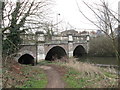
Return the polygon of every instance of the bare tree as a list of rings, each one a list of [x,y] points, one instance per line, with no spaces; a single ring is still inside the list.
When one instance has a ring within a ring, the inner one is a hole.
[[[92,11],[96,18],[96,21],[94,21],[88,18],[88,16],[84,14],[84,13],[79,6],[77,0],[76,2],[80,13],[89,21],[93,24],[100,30],[105,33],[105,35],[109,37],[111,39],[113,48],[114,48],[115,54],[117,58],[118,64],[120,66],[120,54],[118,50],[118,46],[119,47],[118,45],[119,41],[118,43],[116,39],[117,37],[114,32],[115,31],[115,27],[116,23],[120,23],[119,19],[116,17],[118,17],[118,13],[114,11],[111,9],[110,10],[109,3],[104,1],[105,0],[100,0],[101,4],[96,4],[95,2],[95,5],[91,5],[83,1],[84,4]],[[120,67],[119,69],[120,72]],[[120,81],[119,84],[120,86]]]
[[[48,0],[25,0],[21,1],[19,0],[16,2],[8,2],[10,1],[3,2],[3,13],[2,18],[3,16],[2,25],[2,33],[9,32],[9,33],[6,40],[3,44],[4,44],[3,50],[5,50],[6,49],[10,54],[17,50],[18,44],[22,43],[21,42],[20,33],[25,33],[25,31],[32,30],[34,31],[32,32],[36,32],[33,30],[36,30],[37,28],[37,30],[41,28],[43,23],[44,23],[44,21],[49,12],[49,7],[52,3],[52,1]],[[4,46],[6,45],[8,45],[8,46]],[[8,50],[9,48],[9,52]]]
[[[2,32],[5,32],[7,30],[11,31],[12,26],[13,27],[16,27],[18,29],[22,28],[22,32],[24,30],[35,28],[40,28],[42,23],[43,23],[43,21],[46,17],[48,13],[48,8],[49,10],[48,4],[49,6],[51,2],[49,1],[51,0],[38,0],[40,1],[32,0],[25,0],[21,2],[20,3],[19,0],[18,1],[18,2],[7,2],[7,1],[2,4],[4,4],[3,7],[4,8],[3,11],[3,28]]]
[[[45,22],[46,23],[42,24],[42,27],[47,36],[46,37],[47,40],[50,41],[52,40],[52,36],[56,34],[57,32],[58,34],[58,26],[57,28],[58,24],[59,24],[63,21],[56,22],[58,23],[53,23],[52,21],[48,22],[49,21]]]

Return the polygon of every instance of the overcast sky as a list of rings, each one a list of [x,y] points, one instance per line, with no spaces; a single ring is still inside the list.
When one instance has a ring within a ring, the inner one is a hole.
[[[65,23],[60,25],[59,24],[59,28],[63,27],[64,29],[66,28],[70,28],[68,24],[66,23],[68,23],[75,28],[86,29],[96,29],[96,27],[83,17],[79,11],[77,5],[76,6],[76,1],[77,1],[81,10],[91,19],[95,19],[88,8],[86,8],[86,7],[83,3],[82,1],[84,1],[92,5],[94,4],[92,3],[99,3],[100,0],[55,0],[56,4],[54,10],[56,16],[54,16],[56,19],[56,23],[57,21],[61,21],[61,20]],[[108,0],[109,6],[109,7],[113,9],[116,13],[118,9],[118,1],[120,0]],[[58,14],[60,13],[60,15],[56,15]]]
[[[94,15],[91,12],[85,5],[84,3],[83,5],[83,1],[87,2],[88,4],[95,5],[92,3],[98,3],[101,1],[99,0],[54,0],[55,4],[53,7],[52,21],[55,23],[62,21],[61,24],[57,25],[59,26],[57,27],[61,29],[61,31],[68,29],[76,28],[77,29],[97,29],[94,25],[84,18],[80,12],[79,11],[77,6],[76,1],[78,2],[80,8],[85,15],[87,15],[87,17],[93,20],[95,19]],[[104,1],[108,1],[109,7],[116,12],[118,11],[118,4],[119,0],[106,0]],[[11,1],[15,1],[17,0],[13,0]]]

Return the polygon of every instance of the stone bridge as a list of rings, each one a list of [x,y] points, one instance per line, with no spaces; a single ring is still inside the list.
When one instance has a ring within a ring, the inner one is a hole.
[[[17,57],[16,55],[16,60],[20,63],[28,64],[33,62],[37,62],[36,63],[42,60],[51,60],[55,59],[52,57],[56,56],[59,59],[63,57],[63,56],[74,57],[72,56],[76,57],[80,57],[87,54],[89,51],[89,36],[88,34],[86,35],[72,36],[74,35],[70,34],[66,36],[62,36],[56,35],[57,36],[52,36],[51,40],[47,40],[47,36],[42,33],[37,33],[35,34],[23,34],[22,33],[21,38],[23,38],[23,43],[19,46],[21,46],[21,48],[18,52]]]

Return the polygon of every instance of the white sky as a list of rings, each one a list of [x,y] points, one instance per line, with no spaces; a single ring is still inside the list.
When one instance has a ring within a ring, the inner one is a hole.
[[[73,26],[73,27],[79,29],[77,28],[84,29],[96,29],[96,27],[83,17],[79,11],[77,6],[76,4],[76,0],[55,0],[56,2],[56,6],[55,4],[54,10],[55,14],[54,17],[56,17],[56,23],[58,18],[58,21],[61,21],[62,20],[64,24],[59,25],[59,29],[60,28],[62,27],[63,29],[68,28],[67,23],[68,23]],[[86,14],[89,18],[94,19],[92,14],[91,14],[89,9],[87,9],[85,5],[84,5],[82,1],[84,1],[90,3],[92,6],[94,2],[95,3],[99,3],[100,0],[77,0],[77,1],[79,4],[80,9]],[[108,2],[111,9],[112,8],[116,13],[118,9],[118,1],[120,0],[108,0]],[[60,15],[56,15],[59,13],[60,13]],[[107,1],[107,0],[104,0],[106,1]]]
[[[76,2],[77,1],[81,10],[85,13],[86,16],[87,14],[87,17],[93,20],[95,19],[94,16],[95,15],[92,15],[89,9],[84,5],[82,1],[84,1],[92,5],[94,4],[92,3],[98,3],[101,1],[99,0],[54,0],[55,4],[53,8],[54,8],[53,11],[54,13],[52,15],[53,19],[51,20],[55,23],[61,21],[62,21],[61,24],[58,25],[58,29],[59,27],[61,31],[63,31],[67,29],[77,28],[76,29],[76,30],[81,29],[96,29],[96,27],[82,16],[83,15],[79,12]],[[104,1],[108,1],[110,8],[116,12],[118,11],[118,1],[120,1],[120,0],[106,0]],[[11,1],[15,1],[17,0],[13,0]],[[69,23],[70,25],[67,24]],[[58,15],[59,14],[61,15]]]

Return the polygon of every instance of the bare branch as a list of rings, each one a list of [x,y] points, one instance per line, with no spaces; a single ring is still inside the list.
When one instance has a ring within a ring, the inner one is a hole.
[[[80,13],[89,21],[97,27],[102,31],[110,38],[112,37],[110,36],[109,36],[107,32],[106,32],[98,25],[93,21],[88,18],[80,9],[77,1],[76,2],[76,3]]]

